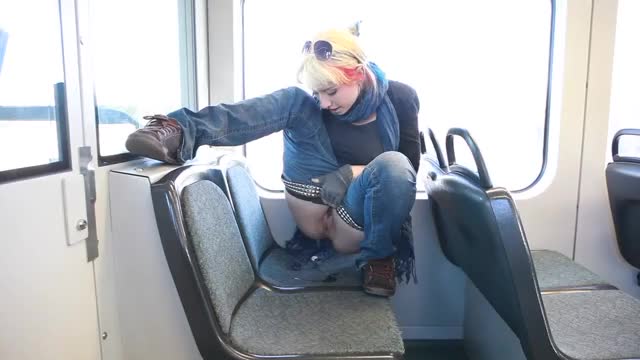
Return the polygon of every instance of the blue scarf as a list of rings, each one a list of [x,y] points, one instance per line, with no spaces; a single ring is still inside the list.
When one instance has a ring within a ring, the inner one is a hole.
[[[399,147],[399,123],[395,109],[387,93],[389,84],[383,71],[374,62],[369,62],[367,65],[375,75],[376,87],[370,86],[363,89],[357,101],[345,115],[334,115],[337,119],[351,123],[368,118],[372,113],[376,112],[376,120],[384,151],[397,151]],[[416,283],[415,257],[413,245],[413,236],[410,217],[402,225],[400,235],[392,240],[395,247],[395,269],[397,278],[401,281],[409,282],[412,277]]]
[[[396,112],[387,93],[389,85],[384,72],[373,62],[368,62],[367,65],[374,74],[376,82],[376,87],[370,86],[363,89],[358,99],[348,112],[342,115],[334,115],[337,119],[351,123],[363,120],[369,117],[372,113],[376,112],[376,120],[383,147],[385,151],[397,151],[399,146],[399,125]]]

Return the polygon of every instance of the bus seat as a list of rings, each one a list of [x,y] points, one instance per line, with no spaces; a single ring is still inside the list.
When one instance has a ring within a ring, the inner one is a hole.
[[[542,291],[552,291],[562,289],[578,289],[597,288],[616,289],[597,275],[563,255],[557,252],[549,250],[532,250],[531,255],[536,273],[539,287]],[[426,170],[429,180],[433,182],[440,176],[450,171],[474,182],[479,182],[479,175],[471,170],[463,166],[455,165],[450,169],[448,163],[444,158],[442,150],[432,129],[428,129],[429,136],[433,150],[422,157],[422,165]],[[456,265],[455,254],[455,248],[457,243],[453,243],[444,238],[440,240],[443,250],[449,261]]]
[[[526,359],[612,359],[640,357],[640,325],[637,321],[640,310],[640,301],[618,290],[597,290],[578,288],[541,292],[538,283],[538,272],[530,251],[514,200],[507,190],[493,186],[481,154],[475,142],[466,130],[455,128],[448,131],[446,142],[449,172],[434,179],[427,179],[427,189],[433,208],[437,231],[447,257],[464,271],[471,282],[515,336]],[[477,168],[477,173],[455,163],[453,136],[461,136],[470,148]],[[556,256],[550,253],[543,253],[541,265]],[[608,301],[616,306],[603,305]],[[499,347],[503,344],[487,344]]]
[[[616,289],[599,276],[591,271],[562,254],[556,251],[539,249],[537,250],[531,250],[531,255],[534,265],[537,281],[540,289],[543,293],[552,291],[561,290],[598,289]]]
[[[238,225],[254,268],[259,278],[272,286],[282,289],[293,289],[303,287],[346,287],[361,288],[361,277],[355,266],[355,255],[348,255],[336,254],[318,262],[306,261],[301,261],[281,247],[274,241],[268,225],[256,190],[256,186],[244,162],[240,158],[229,162],[221,158],[221,163],[229,163],[226,174],[232,204]]]
[[[612,143],[612,155],[613,161],[606,166],[606,179],[611,211],[614,223],[618,245],[621,253],[625,260],[633,266],[640,269],[640,220],[640,175],[640,157],[619,156],[619,140],[625,135],[634,136],[640,136],[640,129],[622,129],[615,134]]]
[[[226,171],[226,177],[229,188],[231,201],[239,228],[244,240],[252,264],[257,270],[264,256],[275,243],[272,236],[266,220],[251,178],[248,172],[241,164],[229,167]]]
[[[165,256],[194,338],[203,359],[255,359],[266,356],[279,357],[338,359],[353,356],[363,359],[400,359],[405,350],[389,299],[368,296],[361,291],[329,288],[310,292],[303,291],[285,292],[263,286],[256,278],[230,203],[223,170],[213,166],[195,165],[177,168],[152,185],[152,198],[159,232]]]
[[[560,289],[586,287],[612,287],[597,275],[563,255],[557,252],[548,250],[532,250],[531,254],[536,272],[539,286],[542,291],[548,291]],[[423,151],[422,162],[422,166],[431,180],[436,180],[438,176],[443,175],[449,171],[448,164],[445,160],[439,143],[432,129],[428,129],[431,146],[431,151]],[[454,170],[473,181],[478,181],[478,175],[463,167],[455,166]],[[446,243],[442,245],[446,248],[451,244]]]

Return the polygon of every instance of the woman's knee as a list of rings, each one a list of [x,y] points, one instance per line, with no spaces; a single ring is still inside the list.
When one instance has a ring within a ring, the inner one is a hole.
[[[372,169],[371,170],[375,173],[374,177],[378,179],[384,179],[384,182],[392,184],[396,186],[401,186],[405,184],[410,187],[415,187],[416,174],[410,161],[404,154],[396,151],[388,151],[390,152],[385,152],[376,157],[369,165]]]

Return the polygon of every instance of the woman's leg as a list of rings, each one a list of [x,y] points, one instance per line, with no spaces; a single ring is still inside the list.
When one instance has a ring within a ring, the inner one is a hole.
[[[321,111],[313,98],[302,89],[295,87],[290,87],[262,96],[230,104],[222,104],[206,107],[197,112],[184,108],[166,115],[157,115],[149,118],[151,122],[143,128],[136,131],[129,136],[126,146],[133,153],[172,163],[182,163],[193,158],[198,147],[202,145],[227,146],[240,145],[284,129],[294,132],[297,138],[310,138],[322,125]],[[322,149],[327,146],[318,142],[313,149],[317,146]]]
[[[354,222],[363,228],[365,236],[360,245],[360,256],[357,261],[359,266],[371,259],[380,259],[392,255],[394,250],[392,241],[399,238],[401,226],[406,220],[415,202],[416,186],[416,174],[411,164],[406,156],[398,152],[385,152],[368,164],[362,174],[354,179],[348,190],[343,203],[343,207]]]
[[[416,185],[416,174],[410,162],[406,156],[398,152],[385,152],[377,157],[365,167],[364,171],[353,180],[347,192],[341,209],[334,210],[334,215],[343,210],[343,215],[339,217],[333,216],[334,220],[344,225],[351,223],[350,228],[361,227],[365,235],[359,244],[360,254],[357,260],[357,267],[362,268],[371,263],[376,264],[379,259],[387,259],[394,254],[394,243],[400,239],[402,225],[407,219],[415,201]],[[336,248],[349,248],[353,246],[354,232],[336,231],[331,238]]]

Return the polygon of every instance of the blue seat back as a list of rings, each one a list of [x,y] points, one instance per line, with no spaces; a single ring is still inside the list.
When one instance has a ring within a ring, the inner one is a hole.
[[[611,211],[615,227],[617,240],[620,252],[627,262],[640,270],[640,157],[619,156],[619,140],[624,136],[640,136],[640,129],[622,129],[615,134],[612,144],[612,155],[613,161],[606,166],[606,179]]]
[[[428,177],[427,190],[432,207],[439,239],[446,257],[454,264],[460,267],[519,339],[527,359],[557,359],[557,354],[550,340],[543,307],[527,242],[514,201],[505,189],[494,188],[477,145],[466,130],[453,128],[447,135],[448,172]],[[468,144],[476,162],[477,172],[456,163],[453,142],[453,136],[461,136]]]
[[[236,219],[251,261],[257,272],[262,259],[265,254],[275,243],[266,220],[254,182],[247,168],[238,163],[231,166],[227,169],[226,174],[231,199],[234,206]]]

